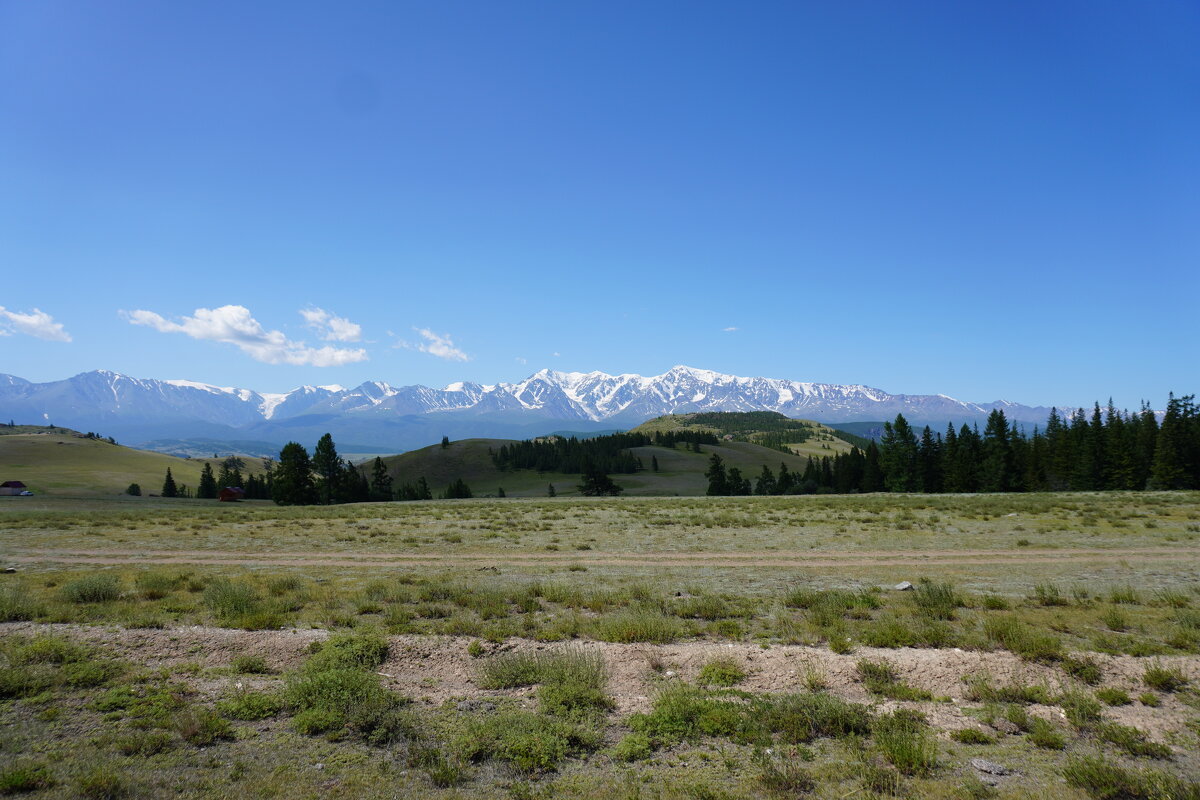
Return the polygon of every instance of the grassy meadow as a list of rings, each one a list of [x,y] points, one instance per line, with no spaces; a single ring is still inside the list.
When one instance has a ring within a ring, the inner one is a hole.
[[[47,797],[636,797],[640,798],[933,797],[1195,798],[1200,792],[1200,497],[1198,493],[493,499],[292,508],[266,504],[96,496],[0,498],[0,565],[16,571],[0,575],[0,793]],[[970,765],[979,757],[1008,771],[999,775]]]

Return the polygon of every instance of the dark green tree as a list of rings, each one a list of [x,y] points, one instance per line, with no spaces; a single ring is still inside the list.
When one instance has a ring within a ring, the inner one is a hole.
[[[161,497],[173,498],[178,496],[178,490],[169,467],[168,466],[161,493]]]
[[[204,499],[215,499],[218,494],[218,490],[217,483],[214,477],[211,463],[206,461],[203,467],[196,493],[197,498]]]
[[[318,498],[312,475],[312,464],[307,450],[299,443],[290,442],[282,448],[275,472],[272,490],[272,498],[278,505],[307,505],[316,503]]]
[[[319,504],[329,504],[338,501],[339,481],[343,471],[342,463],[330,434],[326,433],[318,441],[311,460],[312,468],[316,475],[316,487]]]
[[[374,462],[370,490],[370,500],[378,502],[393,500],[393,479],[388,471],[386,465],[378,455]]]
[[[602,470],[597,465],[590,463],[585,464],[582,473],[582,481],[577,488],[583,496],[617,496],[624,490],[612,480],[609,475]]]
[[[774,495],[777,485],[775,476],[768,466],[764,463],[761,473],[755,483],[754,494],[759,495]]]
[[[443,436],[441,442],[441,446],[444,450],[449,447],[450,443],[448,436]]]
[[[460,478],[456,478],[447,488],[442,495],[443,499],[468,499],[473,497],[473,493],[467,484]]]
[[[548,483],[547,496],[549,497],[556,497],[557,493],[553,483]]]
[[[903,416],[898,414],[893,424],[885,422],[880,451],[886,487],[889,492],[915,492],[920,490],[920,477],[917,461],[918,446],[915,434]]]
[[[498,498],[502,498],[506,497],[506,494],[503,488],[504,487],[498,487],[497,496]]]
[[[709,481],[706,494],[712,496],[729,495],[728,481],[723,461],[718,454],[713,453],[710,458],[709,466],[704,475]]]
[[[1012,448],[1008,424],[1002,409],[993,409],[989,414],[983,437],[982,450],[983,458],[980,470],[980,490],[986,492],[1006,492],[1011,490],[1014,476]]]
[[[652,461],[651,463],[652,471],[656,473],[659,471],[659,467],[656,455],[652,455]]]
[[[860,488],[862,492],[882,492],[884,488],[884,480],[879,450],[876,444],[872,439],[867,446],[864,456],[863,473]]]
[[[130,484],[127,488],[125,494],[132,496],[142,496],[141,488],[139,484],[135,482]]]

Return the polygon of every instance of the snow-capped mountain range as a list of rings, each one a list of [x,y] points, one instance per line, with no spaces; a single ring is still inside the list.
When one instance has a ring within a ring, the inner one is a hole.
[[[439,389],[416,385],[398,387],[374,380],[349,389],[341,386],[303,386],[281,395],[183,380],[137,379],[101,369],[48,383],[33,383],[14,376],[0,375],[0,417],[28,424],[50,423],[117,436],[134,445],[153,440],[194,438],[253,440],[274,444],[294,439],[304,442],[328,429],[338,441],[373,442],[376,450],[406,449],[436,442],[441,436],[527,436],[564,428],[578,431],[630,427],[660,415],[701,411],[776,411],[791,417],[833,422],[892,419],[900,412],[912,421],[925,424],[967,423],[983,419],[994,408],[1002,408],[1010,419],[1043,424],[1050,409],[1005,402],[971,403],[940,395],[895,395],[863,385],[835,385],[771,378],[734,376],[678,365],[659,376],[542,370],[519,382],[488,385],[460,381]]]

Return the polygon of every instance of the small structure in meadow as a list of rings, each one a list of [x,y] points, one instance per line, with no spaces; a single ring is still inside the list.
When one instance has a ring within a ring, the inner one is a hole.
[[[26,485],[22,482],[18,480],[11,480],[0,483],[0,496],[18,496],[27,489]]]
[[[219,501],[227,502],[239,501],[245,499],[245,491],[239,487],[224,487],[219,491],[218,496]]]

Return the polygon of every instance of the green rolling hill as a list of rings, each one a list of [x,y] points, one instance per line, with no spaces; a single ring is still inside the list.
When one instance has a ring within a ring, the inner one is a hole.
[[[727,469],[736,467],[752,481],[766,464],[776,473],[783,462],[794,472],[803,472],[810,455],[820,457],[848,451],[851,445],[836,437],[836,432],[820,423],[804,422],[806,441],[787,445],[792,454],[741,439],[749,439],[775,424],[782,428],[796,429],[773,420],[747,420],[754,415],[678,415],[652,420],[634,430],[645,433],[693,428],[735,437],[718,445],[701,445],[701,454],[679,447],[643,446],[630,450],[646,467],[634,474],[615,474],[611,476],[627,496],[703,496],[709,483],[704,475],[713,452],[721,456]],[[560,496],[578,495],[579,475],[521,469],[502,471],[495,466],[489,451],[514,442],[502,439],[470,439],[452,442],[446,449],[436,445],[383,459],[398,486],[425,478],[435,496],[460,477],[477,497],[495,495],[502,486],[507,496],[547,496],[547,485],[552,483]],[[657,459],[659,471],[650,470],[653,459]],[[370,461],[361,465],[370,472]],[[728,430],[720,423],[730,423]],[[770,415],[785,420],[782,415]]]
[[[132,483],[139,483],[144,495],[159,492],[168,467],[177,483],[196,488],[205,459],[187,459],[113,444],[64,428],[51,429],[38,426],[1,426],[0,431],[0,481],[20,480],[36,494],[86,496],[113,495],[122,493]],[[256,472],[261,463],[256,459],[246,459],[247,469]],[[220,460],[206,459],[213,464],[214,472],[219,470]],[[0,497],[5,501],[19,498]]]

